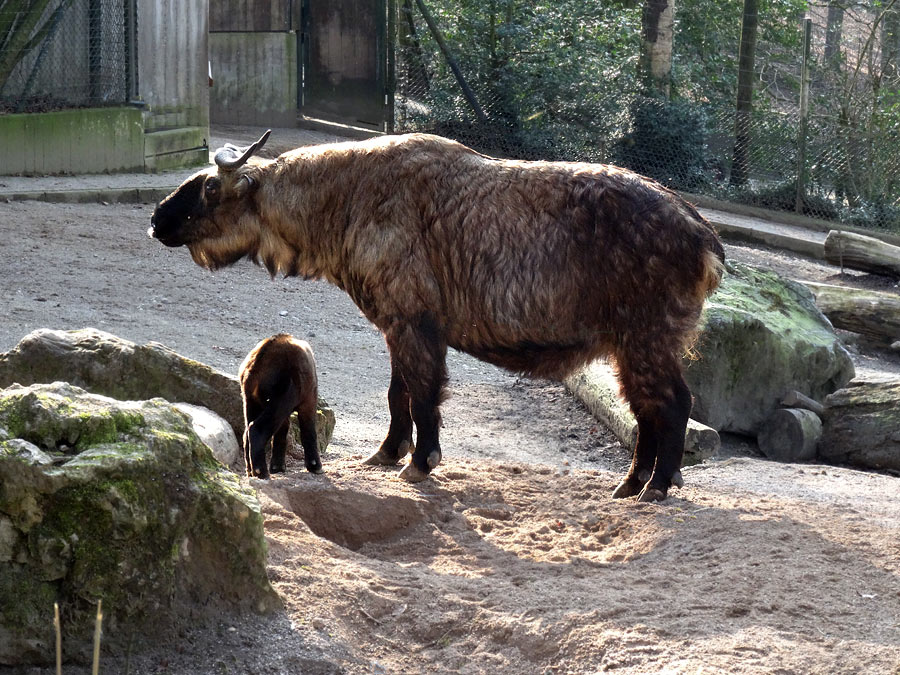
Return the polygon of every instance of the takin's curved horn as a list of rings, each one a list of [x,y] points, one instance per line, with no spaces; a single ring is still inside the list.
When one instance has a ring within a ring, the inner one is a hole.
[[[227,170],[234,170],[245,164],[249,158],[259,150],[266,142],[271,132],[270,128],[255,142],[251,145],[245,148],[241,148],[229,143],[215,152],[214,160],[215,164],[221,168]]]

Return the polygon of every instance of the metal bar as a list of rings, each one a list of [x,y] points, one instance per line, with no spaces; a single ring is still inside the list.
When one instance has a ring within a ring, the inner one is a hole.
[[[487,117],[480,106],[476,98],[474,93],[469,86],[444,40],[443,36],[440,31],[433,17],[428,9],[425,5],[423,0],[416,0],[416,3],[448,64],[462,90],[464,96],[480,121],[486,121]]]
[[[803,52],[801,71],[800,116],[800,123],[798,135],[798,154],[797,181],[795,203],[795,211],[802,214],[806,191],[806,159],[809,106],[810,70],[809,64],[811,49],[811,36],[812,22],[811,18],[805,18],[804,23]]]

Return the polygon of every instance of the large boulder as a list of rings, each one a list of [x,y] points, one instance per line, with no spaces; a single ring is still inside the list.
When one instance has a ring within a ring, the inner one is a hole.
[[[174,403],[181,402],[208,408],[224,418],[231,426],[237,438],[242,438],[244,424],[239,380],[235,377],[180,355],[161,344],[153,342],[140,345],[92,328],[68,331],[40,329],[27,335],[10,351],[0,355],[0,388],[16,383],[25,385],[58,381],[66,381],[93,392],[121,400],[143,400],[160,397]],[[324,450],[331,438],[335,422],[334,414],[325,401],[320,398],[317,419],[317,432],[320,453]]]
[[[187,416],[163,400],[121,402],[60,383],[16,386],[0,391],[0,555],[0,664],[47,663],[54,652],[53,603],[58,601],[62,615],[63,643],[69,657],[79,657],[89,643],[97,600],[103,599],[105,646],[124,646],[132,634],[152,634],[157,626],[226,609],[268,611],[281,605],[266,576],[266,547],[260,506],[253,492],[214,460],[207,446],[198,439]]]
[[[780,277],[772,271],[728,261],[726,274],[721,286],[708,302],[701,334],[697,343],[698,359],[686,361],[686,378],[695,398],[692,417],[716,430],[755,435],[786,393],[794,389],[819,402],[851,380],[854,375],[854,368],[849,354],[835,334],[829,321],[815,306],[811,293],[802,285]]]
[[[818,448],[819,457],[829,462],[844,463],[871,469],[900,471],[900,380],[872,381],[854,380],[850,385],[833,393],[825,399],[826,405],[823,420],[823,431]]]

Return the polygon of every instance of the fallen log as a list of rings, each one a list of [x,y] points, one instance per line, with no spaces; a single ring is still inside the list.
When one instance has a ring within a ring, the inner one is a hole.
[[[797,408],[807,410],[812,412],[819,416],[823,414],[824,410],[824,406],[820,403],[805,395],[798,391],[794,390],[787,393],[782,399],[781,404],[787,408]]]
[[[882,241],[876,238],[845,231],[831,230],[827,235],[824,243],[825,257],[827,261],[840,266],[877,274],[900,277],[900,247]]]
[[[565,380],[566,387],[589,408],[592,414],[608,427],[626,448],[633,449],[637,438],[637,423],[627,404],[620,396],[618,382],[610,365],[596,361]],[[717,431],[694,420],[689,420],[685,443],[684,465],[696,464],[717,453],[720,446],[720,439]]]
[[[818,454],[822,459],[874,469],[900,471],[900,381],[864,381],[854,380],[846,387],[835,392],[827,397],[825,403],[826,409],[823,418],[823,432],[819,445]]]
[[[810,289],[815,298],[815,303],[835,327],[870,336],[882,340],[894,341],[900,338],[900,295],[896,294],[809,282],[802,282]]]
[[[817,414],[809,410],[793,408],[782,408],[776,410],[764,423],[757,437],[758,447],[767,458],[783,462],[794,462],[812,460],[816,455],[817,445],[822,434],[822,422]]]

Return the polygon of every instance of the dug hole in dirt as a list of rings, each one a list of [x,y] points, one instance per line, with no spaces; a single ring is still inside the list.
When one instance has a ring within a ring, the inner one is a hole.
[[[0,204],[0,243],[5,257],[0,292],[7,313],[0,327],[0,350],[6,351],[36,327],[68,329],[92,326],[137,342],[158,341],[188,356],[235,374],[243,356],[262,338],[284,330],[312,343],[319,368],[320,392],[336,412],[337,424],[321,477],[308,474],[297,457],[272,481],[252,480],[265,511],[270,577],[286,608],[272,616],[224,616],[214,625],[174,625],[165,640],[136,640],[132,654],[103,653],[101,673],[224,673],[650,673],[900,673],[900,503],[897,477],[817,465],[781,465],[761,460],[747,442],[728,441],[721,457],[683,471],[686,484],[661,505],[609,499],[631,456],[559,384],[522,380],[457,353],[449,356],[451,399],[444,405],[443,462],[428,481],[412,486],[398,479],[399,469],[361,465],[387,432],[388,356],[382,339],[341,292],[323,283],[271,279],[249,263],[213,274],[194,266],[185,250],[167,250],[145,235],[152,207],[24,203]],[[762,249],[728,246],[728,256],[817,280],[835,280],[836,269]],[[859,370],[897,375],[897,357],[859,347],[855,357]],[[52,673],[52,669],[0,669],[0,673]],[[89,672],[81,666],[66,666],[65,673]]]

